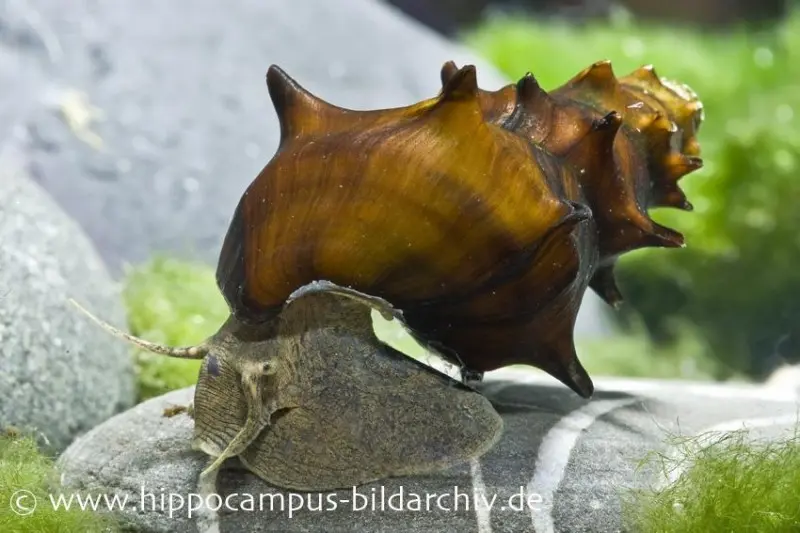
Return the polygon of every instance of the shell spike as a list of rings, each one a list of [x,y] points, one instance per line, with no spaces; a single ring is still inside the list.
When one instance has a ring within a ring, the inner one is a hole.
[[[516,83],[517,99],[518,105],[522,106],[525,110],[534,115],[548,112],[545,110],[555,108],[557,104],[552,98],[541,86],[532,73],[528,72]]]
[[[616,78],[615,77],[610,59],[596,62],[587,68],[578,75],[578,81],[588,80],[594,83],[605,84],[609,83]]]
[[[612,166],[598,168],[597,163],[598,159],[605,161],[612,160],[615,139],[622,123],[622,118],[619,113],[612,111],[601,118],[593,120],[590,128],[582,139],[572,147],[568,154],[569,162],[579,168],[588,169],[581,181],[589,179],[604,182],[615,173]]]
[[[620,84],[615,75],[610,61],[606,60],[595,63],[581,72],[554,92],[570,97],[580,95],[581,100],[588,97],[602,105],[602,109],[623,111],[625,102]]]
[[[590,281],[589,285],[599,297],[609,305],[615,309],[619,309],[624,301],[623,296],[617,285],[614,273],[614,263],[598,268]]]
[[[580,362],[574,345],[573,334],[571,330],[562,332],[563,337],[559,338],[558,343],[542,349],[552,352],[547,357],[542,359],[547,361],[546,366],[547,372],[567,386],[584,399],[590,399],[594,392],[593,382]]]
[[[281,133],[281,144],[294,137],[301,134],[322,131],[332,115],[343,115],[346,111],[330,104],[315,96],[305,89],[282,69],[276,65],[271,65],[266,74],[266,82],[269,94],[278,116]]]
[[[688,201],[685,194],[678,185],[678,181],[684,176],[702,167],[703,163],[701,158],[673,152],[665,156],[662,160],[663,170],[653,177],[652,198],[652,205],[658,207],[672,207],[687,211],[693,210],[693,206]]]
[[[520,100],[524,102],[541,97],[542,95],[546,96],[546,92],[542,88],[537,80],[532,73],[528,72],[517,82],[517,89]]]
[[[644,233],[644,238],[641,242],[647,247],[676,248],[681,248],[685,246],[685,238],[681,233],[661,225],[652,222],[652,230]]]
[[[675,154],[670,156],[666,164],[670,178],[677,182],[682,177],[703,167],[703,161],[700,157],[681,154]]]
[[[453,78],[459,70],[459,69],[454,61],[447,61],[442,67],[440,73],[441,82],[443,87],[446,86],[449,80]]]
[[[682,109],[679,109],[677,113],[679,115],[684,119],[697,116],[698,118],[698,122],[702,122],[702,116],[704,109],[703,104],[698,100],[694,100],[688,102],[683,105]]]
[[[685,239],[682,234],[652,221],[646,214],[640,213],[633,219],[618,222],[616,226],[618,230],[616,237],[609,245],[609,249],[603,251],[604,256],[617,256],[635,250],[645,248],[682,248],[685,244]]]
[[[615,111],[612,111],[600,119],[593,121],[592,128],[595,131],[607,131],[616,134],[617,130],[621,127],[622,119],[621,114]]]
[[[442,100],[448,101],[452,101],[477,98],[479,89],[478,89],[476,69],[474,65],[467,65],[454,72],[444,85],[442,89]]]
[[[127,341],[143,349],[151,352],[182,359],[202,359],[208,354],[208,347],[204,344],[188,347],[172,347],[155,343],[141,339],[130,334],[122,331],[96,317],[74,300],[70,298],[70,302],[95,323],[108,332],[117,337]]]
[[[671,207],[683,210],[684,211],[691,211],[694,209],[692,204],[688,200],[684,192],[676,185],[672,185],[670,186],[659,189],[654,188],[653,195],[653,206],[658,207]]]
[[[679,134],[677,125],[662,113],[656,113],[652,118],[652,120],[642,128],[642,131],[653,150],[669,150],[671,144],[671,140],[674,135]]]
[[[699,142],[696,137],[692,136],[687,136],[684,138],[684,142],[682,150],[685,154],[693,156],[698,156],[700,153],[700,147]]]
[[[661,84],[660,77],[659,77],[653,65],[644,65],[634,71],[625,78],[634,78],[646,84]]]

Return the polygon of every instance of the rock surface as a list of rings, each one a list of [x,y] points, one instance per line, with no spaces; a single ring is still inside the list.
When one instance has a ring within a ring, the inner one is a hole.
[[[25,175],[20,154],[6,150],[0,156],[0,368],[0,428],[11,426],[34,431],[56,450],[64,449],[75,435],[88,430],[123,409],[132,406],[134,399],[134,374],[129,349],[89,322],[67,301],[75,298],[101,315],[118,322],[124,320],[119,292],[93,247],[77,225],[65,215],[45,192]]]
[[[243,0],[228,4],[207,0],[186,3],[144,0],[113,2],[75,0],[66,11],[61,0],[39,0],[35,3],[11,2],[4,9],[6,22],[28,46],[12,43],[26,58],[25,65],[39,64],[50,80],[49,86],[28,92],[42,104],[26,120],[23,131],[36,178],[85,229],[115,273],[124,262],[138,263],[161,251],[195,257],[215,264],[227,224],[243,191],[276,150],[280,131],[265,84],[266,69],[275,62],[308,89],[335,104],[358,109],[407,105],[436,94],[440,87],[439,69],[446,60],[477,64],[481,85],[494,89],[506,81],[485,62],[396,11],[373,0],[328,1]]]
[[[549,378],[533,372],[506,370],[488,374],[483,389],[503,416],[506,427],[501,441],[481,459],[433,476],[389,480],[356,488],[357,497],[351,489],[323,496],[323,510],[317,510],[318,494],[283,493],[283,509],[280,497],[260,495],[280,493],[231,463],[220,477],[218,488],[223,500],[206,499],[213,506],[223,504],[218,523],[196,521],[201,494],[196,478],[206,462],[202,456],[188,449],[193,423],[186,415],[164,418],[164,407],[191,402],[193,389],[184,389],[144,403],[98,427],[74,443],[60,459],[65,482],[72,487],[127,497],[125,516],[144,532],[360,531],[416,532],[421,531],[494,533],[528,531],[581,533],[620,532],[620,491],[649,481],[635,475],[637,462],[650,450],[662,447],[668,432],[690,434],[752,426],[777,432],[796,422],[798,395],[752,386],[713,385],[667,382],[598,379],[596,398],[587,403]],[[414,494],[422,499],[420,508],[414,507]],[[520,510],[521,493],[528,503]],[[456,500],[460,510],[448,510]],[[491,509],[484,503],[496,497]],[[391,510],[390,504],[400,505],[402,510]],[[190,500],[195,508],[190,518]],[[327,511],[334,501],[338,508]]]

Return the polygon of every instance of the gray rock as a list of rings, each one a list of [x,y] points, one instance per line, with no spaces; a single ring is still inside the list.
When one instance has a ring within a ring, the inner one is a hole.
[[[10,0],[0,3],[0,87],[4,88],[0,102],[0,145],[16,134],[23,135],[25,128],[19,125],[27,120],[41,101],[43,91],[47,85],[45,71],[58,56],[58,50],[53,48],[53,41],[47,33],[42,34],[36,14],[28,3],[17,0]],[[20,131],[13,131],[19,127]]]
[[[506,82],[488,63],[375,0],[351,0],[347,2],[276,0],[241,0],[230,4],[204,0],[189,3],[136,0],[109,3],[90,0],[75,0],[66,11],[61,0],[37,0],[34,4],[41,32],[53,37],[61,53],[48,71],[52,83],[42,95],[43,106],[27,121],[28,146],[33,155],[33,170],[36,178],[85,229],[115,274],[124,262],[138,263],[161,251],[216,262],[222,239],[241,194],[277,149],[279,127],[265,84],[265,73],[272,62],[279,65],[311,91],[336,104],[359,109],[407,105],[435,95],[440,87],[439,69],[446,60],[477,64],[480,84],[492,89]],[[67,127],[63,111],[73,119],[73,127]]]
[[[0,428],[10,425],[25,430],[33,430],[56,450],[64,449],[75,435],[84,432],[131,405],[134,400],[134,371],[129,349],[86,320],[67,300],[72,297],[112,320],[124,321],[119,292],[93,247],[77,225],[65,215],[45,192],[24,174],[19,154],[6,150],[0,156],[0,321]]]
[[[636,476],[637,463],[649,450],[663,448],[667,432],[694,434],[716,429],[731,429],[750,424],[766,428],[788,428],[796,421],[797,396],[753,386],[711,385],[643,380],[597,380],[597,396],[588,403],[540,373],[504,369],[487,375],[483,389],[505,419],[505,432],[500,442],[480,460],[432,476],[394,479],[355,488],[328,494],[322,495],[323,509],[337,503],[335,510],[315,510],[320,496],[315,493],[283,493],[243,471],[233,460],[223,472],[217,486],[223,504],[218,523],[197,520],[201,497],[213,507],[220,504],[196,479],[207,460],[189,449],[193,421],[185,415],[164,418],[163,408],[192,401],[192,387],[148,401],[100,426],[75,442],[59,460],[66,486],[127,498],[123,515],[137,530],[150,532],[365,531],[417,532],[421,531],[458,532],[615,532],[621,530],[620,491],[649,481]],[[423,500],[419,511],[414,505],[415,495]],[[496,497],[491,508],[482,503]],[[459,501],[459,510],[449,507]],[[398,512],[389,504],[401,505]]]

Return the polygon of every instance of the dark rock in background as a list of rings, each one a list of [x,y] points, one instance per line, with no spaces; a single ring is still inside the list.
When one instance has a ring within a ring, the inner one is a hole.
[[[491,14],[513,12],[522,13],[528,16],[558,16],[579,19],[600,16],[608,13],[611,2],[607,0],[384,0],[415,19],[445,35],[454,36],[477,25]]]
[[[721,28],[743,24],[754,26],[769,24],[783,18],[788,14],[789,0],[673,0],[669,2],[658,0],[625,0],[621,3],[635,15],[643,19],[654,20],[673,23],[684,23],[715,28]]]
[[[0,146],[12,140],[15,135],[23,135],[24,126],[20,124],[33,113],[35,106],[40,103],[44,89],[47,85],[46,72],[53,58],[48,48],[49,38],[38,35],[36,17],[22,3],[9,1],[0,3]]]
[[[774,22],[788,13],[789,0],[678,0],[667,2],[660,0],[434,0],[384,0],[400,9],[415,19],[445,35],[453,36],[473,28],[487,17],[496,14],[508,14],[528,16],[565,18],[576,22],[607,17],[616,6],[623,7],[639,19],[645,20],[688,24],[719,28],[740,24],[757,25]]]

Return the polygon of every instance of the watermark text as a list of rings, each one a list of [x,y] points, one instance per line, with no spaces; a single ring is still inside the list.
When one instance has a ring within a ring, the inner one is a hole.
[[[205,509],[217,512],[281,512],[291,518],[301,512],[409,512],[418,513],[441,512],[468,512],[478,509],[524,512],[539,512],[545,504],[541,495],[521,487],[516,492],[502,496],[454,486],[449,491],[433,492],[409,490],[402,486],[390,489],[382,486],[373,488],[355,487],[347,491],[323,493],[270,492],[254,494],[238,492],[223,495],[214,493],[206,494],[189,493],[181,494],[161,490],[149,491],[142,487],[138,494],[97,494],[71,493],[49,494],[43,497],[23,488],[12,494],[9,504],[12,511],[21,516],[33,515],[39,505],[47,505],[56,510],[159,512],[171,518],[182,517],[192,518]]]

